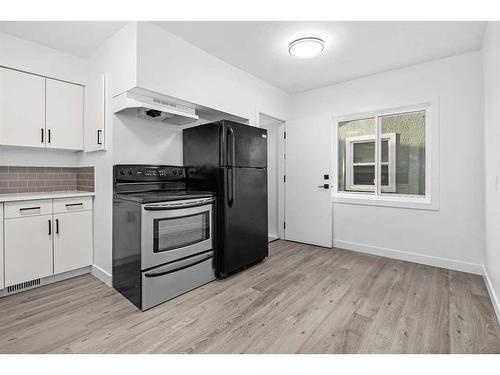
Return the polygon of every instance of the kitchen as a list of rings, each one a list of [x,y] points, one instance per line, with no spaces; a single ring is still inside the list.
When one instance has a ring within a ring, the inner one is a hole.
[[[300,21],[289,23],[295,31],[282,38],[285,50],[265,55],[292,70],[264,80],[250,62],[245,68],[214,41],[223,29],[229,41],[262,29],[282,33],[280,22],[220,23],[117,21],[100,23],[92,41],[68,45],[53,36],[63,31],[77,40],[98,21],[62,23],[0,22],[0,192],[3,247],[0,310],[11,313],[0,320],[0,353],[500,353],[496,275],[494,237],[487,230],[496,216],[482,201],[496,200],[489,168],[483,167],[483,148],[495,154],[486,134],[494,129],[489,101],[496,95],[495,45],[499,32],[497,22],[434,24],[346,22],[346,33],[376,34],[389,40],[395,29],[416,42],[443,29],[443,36],[420,55],[402,48],[395,68],[369,72],[358,61],[356,75],[333,83],[324,78],[327,67],[314,64],[318,74],[292,80],[289,72],[308,60],[295,59],[293,47],[307,41],[328,53],[336,48],[327,36],[297,37],[302,31]],[[316,27],[331,30],[345,25],[325,21]],[[446,35],[459,35],[461,42],[448,43]],[[420,142],[418,147],[401,147],[408,140]],[[452,152],[458,147],[469,150],[464,156]],[[462,169],[470,170],[471,178],[461,179]],[[478,119],[479,132],[468,126]]]

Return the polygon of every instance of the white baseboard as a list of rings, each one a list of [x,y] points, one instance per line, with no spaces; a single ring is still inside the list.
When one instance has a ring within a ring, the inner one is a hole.
[[[112,287],[112,275],[105,271],[100,267],[96,265],[92,265],[91,270],[91,274],[103,282],[110,287]]]
[[[339,248],[355,251],[406,261],[444,268],[481,275],[483,275],[483,266],[479,264],[464,262],[451,259],[431,256],[410,252],[396,250],[373,246],[338,240],[333,240],[333,246]]]
[[[483,265],[483,278],[485,282],[491,301],[495,311],[498,323],[500,324],[500,302],[495,291],[492,283],[488,275],[486,268]]]
[[[8,292],[8,288],[0,289],[0,297],[2,297],[18,293],[25,291],[65,280],[79,276],[90,273],[92,268],[88,266],[62,273],[49,276],[39,279],[41,281],[37,284],[11,292]]]

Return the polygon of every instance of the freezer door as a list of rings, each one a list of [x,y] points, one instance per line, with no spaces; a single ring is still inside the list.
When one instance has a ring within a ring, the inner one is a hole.
[[[221,229],[220,233],[221,239],[221,247],[218,262],[219,277],[223,277],[251,264],[263,259],[268,256],[267,191],[267,170],[252,168],[222,168],[224,187],[221,208]]]
[[[251,126],[228,121],[222,121],[220,131],[221,147],[220,151],[221,161],[221,166],[267,168],[267,130]]]

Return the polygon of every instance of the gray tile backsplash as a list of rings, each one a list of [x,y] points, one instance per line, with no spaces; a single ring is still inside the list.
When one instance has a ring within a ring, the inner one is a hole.
[[[15,193],[44,192],[71,190],[75,190],[94,191],[94,167],[40,167],[18,166],[0,166],[0,194]]]

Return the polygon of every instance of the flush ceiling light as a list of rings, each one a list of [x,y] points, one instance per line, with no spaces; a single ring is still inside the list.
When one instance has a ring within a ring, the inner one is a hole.
[[[303,58],[307,58],[315,56],[319,54],[324,51],[325,45],[324,41],[322,39],[314,37],[305,37],[292,41],[289,45],[288,50],[290,54],[295,57]]]

